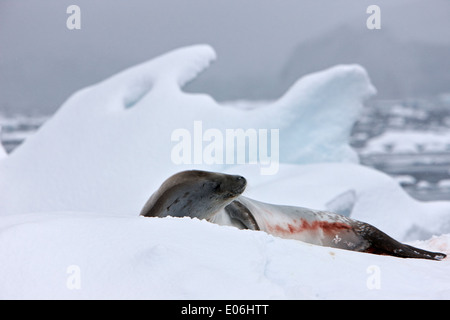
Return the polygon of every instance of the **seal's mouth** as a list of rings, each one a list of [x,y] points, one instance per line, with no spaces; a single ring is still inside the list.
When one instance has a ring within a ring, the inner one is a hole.
[[[241,176],[237,176],[236,181],[237,179],[238,184],[239,184],[237,188],[236,193],[241,194],[243,193],[247,185],[247,182],[245,178]]]
[[[226,198],[231,198],[236,197],[242,194],[244,191],[247,185],[247,182],[245,178],[241,176],[233,176],[233,181],[232,186],[225,195]]]

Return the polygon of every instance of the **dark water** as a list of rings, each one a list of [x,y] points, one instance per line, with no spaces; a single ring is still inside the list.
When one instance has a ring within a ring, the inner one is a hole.
[[[26,138],[34,133],[48,118],[43,116],[36,117],[24,116],[18,116],[6,118],[0,116],[0,127],[1,129],[0,136],[2,144],[7,153],[10,153],[23,142]]]
[[[440,200],[450,200],[450,152],[444,152],[440,153],[402,154],[377,154],[366,156],[361,156],[361,163],[384,172],[396,178],[406,191],[415,198],[423,201]]]
[[[416,99],[384,101],[372,101],[367,104],[359,120],[355,125],[352,134],[352,145],[360,154],[361,163],[384,172],[397,179],[404,189],[413,197],[423,201],[450,200],[450,141],[441,145],[439,150],[427,151],[433,149],[425,147],[423,141],[417,143],[417,148],[411,152],[396,152],[392,145],[386,145],[384,151],[372,152],[367,147],[372,139],[382,134],[390,132],[450,133],[450,95],[443,96],[426,99]],[[402,141],[395,142],[401,146]]]

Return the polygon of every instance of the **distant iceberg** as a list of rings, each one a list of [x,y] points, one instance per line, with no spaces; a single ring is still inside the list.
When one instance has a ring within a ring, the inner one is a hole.
[[[1,136],[2,138],[2,128],[0,125],[0,161],[3,157],[4,159],[7,155],[6,151],[3,146],[2,143]]]

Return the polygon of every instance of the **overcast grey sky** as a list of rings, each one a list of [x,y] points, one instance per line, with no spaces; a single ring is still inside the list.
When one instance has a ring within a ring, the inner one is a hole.
[[[377,1],[355,0],[285,0],[281,1],[267,0],[83,0],[0,0],[0,113],[12,114],[17,113],[51,114],[76,90],[99,81],[123,69],[178,47],[206,42],[217,50],[218,59],[209,70],[186,89],[194,91],[204,91],[219,100],[240,99],[268,99],[278,97],[297,78],[310,69],[291,67],[287,63],[302,64],[315,68],[325,67],[354,57],[355,48],[362,45],[378,32],[381,47],[386,35],[396,43],[417,43],[428,46],[439,46],[439,57],[450,44],[450,0],[387,0]],[[329,41],[316,41],[329,37],[344,24],[359,35],[349,32],[355,41],[340,47],[339,42],[329,48]],[[372,3],[381,7],[382,29],[371,31],[366,28],[367,8]],[[67,7],[76,3],[81,9],[81,30],[66,29]],[[383,50],[372,54],[369,64],[374,59],[383,66]],[[303,56],[296,51],[303,44],[312,51]],[[287,69],[291,70],[288,78],[283,79],[283,71]],[[333,50],[326,55],[321,51]]]

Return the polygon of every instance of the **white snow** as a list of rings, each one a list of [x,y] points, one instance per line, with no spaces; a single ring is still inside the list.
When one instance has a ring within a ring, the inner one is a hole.
[[[0,298],[5,299],[286,299],[428,299],[449,298],[450,286],[449,261],[441,262],[381,256],[309,245],[295,240],[280,239],[259,231],[244,231],[187,218],[158,218],[130,217],[72,212],[58,212],[3,217],[0,221],[0,253],[2,257],[0,284]],[[450,248],[450,237],[442,236],[419,244],[423,248],[438,249],[448,252]]]
[[[141,208],[153,191],[172,173],[193,167],[245,175],[249,185],[244,195],[264,202],[325,209],[330,206],[345,211],[353,218],[370,223],[399,240],[430,250],[450,253],[450,202],[420,202],[409,197],[393,178],[358,164],[356,153],[347,145],[350,131],[364,100],[375,92],[364,69],[358,65],[338,66],[302,77],[281,99],[251,107],[222,105],[206,95],[182,93],[181,86],[196,77],[216,56],[214,50],[205,44],[180,49],[124,71],[100,83],[75,93],[43,127],[10,155],[0,161],[0,299],[109,299],[299,299],[365,299],[450,298],[450,265],[447,259],[439,262],[374,255],[315,246],[292,240],[280,239],[259,231],[245,231],[188,218],[146,218],[138,216]],[[171,161],[172,131],[181,128],[191,130],[196,120],[201,120],[204,129],[280,129],[280,165],[276,175],[262,175],[258,165],[176,165]]]

